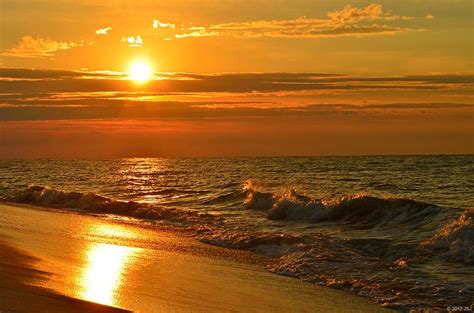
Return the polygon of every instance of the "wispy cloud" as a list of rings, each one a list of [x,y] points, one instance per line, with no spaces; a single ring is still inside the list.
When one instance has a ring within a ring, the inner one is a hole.
[[[153,28],[157,29],[158,28],[169,28],[174,29],[176,27],[175,24],[169,23],[160,22],[159,20],[155,19],[153,21]]]
[[[262,20],[216,24],[208,26],[197,26],[183,28],[183,33],[176,34],[174,38],[203,37],[214,37],[218,36],[240,38],[256,38],[263,37],[286,38],[314,38],[348,36],[391,35],[402,32],[411,31],[412,29],[400,26],[391,26],[383,24],[374,24],[375,21],[393,22],[394,21],[405,21],[415,19],[413,16],[404,16],[392,14],[391,12],[385,12],[381,4],[371,4],[365,7],[359,8],[348,5],[341,10],[328,12],[326,18],[320,19],[301,17],[295,19],[281,20]]]
[[[434,17],[432,14],[427,14],[425,17],[425,18],[430,20],[435,18]]]
[[[180,34],[176,34],[175,37],[175,38],[182,39],[180,38],[199,37],[208,37],[221,36],[222,34],[221,32],[213,31],[209,31],[204,28],[195,28],[196,30],[187,29],[192,31]]]
[[[138,36],[134,36],[122,37],[122,41],[127,43],[129,47],[141,47],[143,44],[143,39],[140,37],[142,36],[136,35]]]
[[[82,41],[77,43],[77,42],[56,41],[48,37],[43,38],[39,36],[34,37],[28,35],[21,38],[21,39],[15,47],[7,50],[0,55],[7,56],[15,57],[32,58],[40,58],[53,57],[56,52],[63,50],[68,50],[75,47],[80,47],[86,45],[86,43]],[[87,44],[91,45],[92,41]]]
[[[347,25],[329,28],[296,28],[286,29],[270,30],[262,32],[246,32],[238,35],[234,34],[234,37],[241,38],[255,38],[264,37],[287,38],[325,38],[347,36],[353,36],[357,37],[360,36],[383,35],[381,34],[389,35],[393,35],[400,32],[408,31],[411,29],[399,27],[392,27],[385,25],[380,25],[375,24],[366,26],[356,25]],[[200,32],[196,35],[196,31],[187,35],[210,36],[217,36],[222,34],[214,31],[212,32]],[[184,37],[176,37],[180,39]]]
[[[99,35],[104,35],[108,34],[109,31],[112,30],[112,27],[107,27],[100,29],[96,30],[96,34]]]

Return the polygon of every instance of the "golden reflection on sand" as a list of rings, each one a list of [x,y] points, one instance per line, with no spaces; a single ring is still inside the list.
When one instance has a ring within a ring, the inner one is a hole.
[[[117,297],[119,293],[119,289],[123,284],[124,272],[127,270],[126,267],[133,249],[125,246],[112,245],[108,244],[94,244],[87,252],[88,263],[84,274],[82,278],[82,284],[84,288],[82,296],[86,300],[106,305],[110,305],[114,306],[118,305],[117,301]]]
[[[120,296],[125,280],[135,258],[134,255],[141,249],[125,246],[106,243],[93,243],[85,251],[84,257],[85,267],[79,278],[79,283],[81,286],[80,298],[105,305],[120,306]],[[119,238],[125,238],[130,239],[136,236],[130,232],[123,232],[122,227],[113,225],[103,225],[92,225],[89,230],[91,235],[96,238],[113,240]]]
[[[118,240],[123,242],[125,240],[126,242],[140,237],[140,234],[136,232],[131,230],[125,226],[119,225],[96,224],[88,226],[88,235],[96,239],[98,238],[101,239],[111,240],[115,242]]]

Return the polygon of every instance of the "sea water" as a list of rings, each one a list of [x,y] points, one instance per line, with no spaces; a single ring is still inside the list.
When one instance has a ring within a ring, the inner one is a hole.
[[[474,156],[435,155],[431,156],[282,157],[228,158],[143,158],[100,160],[0,160],[0,197],[8,201],[101,215],[105,218],[117,215],[151,227],[158,227],[164,224],[189,231],[200,241],[229,248],[249,250],[269,256],[268,270],[278,274],[295,277],[314,283],[342,289],[373,299],[383,305],[397,309],[469,306],[474,298],[474,219]]]

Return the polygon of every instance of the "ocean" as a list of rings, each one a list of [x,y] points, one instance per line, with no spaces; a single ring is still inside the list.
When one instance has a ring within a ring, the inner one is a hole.
[[[5,201],[35,205],[117,219],[150,227],[170,227],[188,232],[202,242],[229,248],[248,250],[268,256],[268,270],[277,274],[294,277],[313,283],[349,291],[394,309],[468,307],[474,298],[474,174],[474,155],[434,155],[429,156],[277,157],[229,158],[143,158],[100,160],[49,159],[27,160],[0,160],[0,198]]]

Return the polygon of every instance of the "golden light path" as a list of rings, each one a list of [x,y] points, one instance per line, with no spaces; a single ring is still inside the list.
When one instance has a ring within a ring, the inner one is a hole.
[[[116,306],[120,306],[120,294],[125,285],[125,279],[135,258],[133,255],[141,249],[126,246],[106,243],[92,243],[85,252],[86,265],[82,274],[80,277],[81,293],[80,297],[89,301],[106,305]],[[103,237],[114,238],[112,237],[130,238],[130,234],[126,232],[122,234],[121,229],[110,226],[101,225],[92,229],[93,236],[105,238]]]

